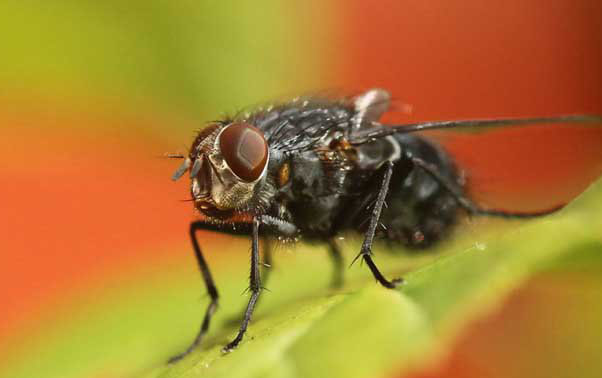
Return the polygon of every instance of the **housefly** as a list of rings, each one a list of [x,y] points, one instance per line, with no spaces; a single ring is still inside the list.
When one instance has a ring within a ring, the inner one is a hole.
[[[170,360],[178,360],[193,350],[207,332],[218,303],[218,291],[196,235],[197,230],[210,230],[230,234],[251,236],[250,298],[237,335],[223,350],[229,351],[237,347],[244,335],[261,292],[259,238],[266,240],[265,261],[269,260],[268,240],[302,238],[327,242],[336,267],[334,285],[341,284],[342,257],[333,239],[342,232],[355,231],[363,235],[363,242],[356,258],[364,261],[378,282],[386,288],[395,288],[403,279],[386,279],[372,259],[372,244],[376,236],[413,248],[425,248],[445,237],[462,211],[472,215],[518,218],[536,217],[551,213],[559,208],[535,212],[517,212],[479,207],[466,193],[461,172],[441,146],[415,132],[454,129],[472,130],[513,125],[565,123],[601,123],[601,117],[587,115],[510,119],[487,119],[427,122],[398,125],[383,125],[378,120],[389,109],[390,95],[383,89],[372,89],[358,96],[341,100],[302,98],[256,110],[247,114],[212,122],[198,133],[187,156],[177,156],[184,161],[172,177],[175,181],[188,172],[191,180],[190,190],[195,209],[203,215],[202,220],[192,221],[189,231],[193,247],[210,299],[199,332],[188,349]]]

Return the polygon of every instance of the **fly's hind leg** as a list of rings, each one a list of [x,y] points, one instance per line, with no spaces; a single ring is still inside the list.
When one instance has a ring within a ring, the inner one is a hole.
[[[343,277],[344,259],[339,247],[334,239],[330,239],[328,248],[329,250],[329,254],[333,264],[333,270],[331,282],[330,287],[334,289],[339,288],[343,285]]]
[[[383,166],[384,174],[378,195],[371,214],[368,228],[365,235],[361,250],[352,263],[361,257],[368,266],[376,280],[382,285],[387,288],[394,288],[404,281],[400,278],[397,278],[390,281],[384,277],[372,259],[372,246],[376,229],[378,225],[383,205],[384,205],[390,182],[393,171],[393,163],[389,161]]]
[[[492,216],[506,218],[532,218],[551,214],[561,209],[565,205],[561,205],[539,211],[527,212],[516,212],[497,209],[483,209],[471,201],[468,197],[464,195],[459,187],[439,172],[438,167],[419,158],[412,156],[408,156],[408,158],[414,166],[423,170],[428,174],[452,195],[456,202],[470,214],[484,216]]]

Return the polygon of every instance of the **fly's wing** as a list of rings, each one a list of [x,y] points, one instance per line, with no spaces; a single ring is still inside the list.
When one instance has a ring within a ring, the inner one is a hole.
[[[360,136],[367,133],[373,133],[384,129],[378,122],[381,117],[390,107],[391,97],[389,92],[383,89],[376,88],[367,91],[358,96],[353,99],[353,105],[355,112],[348,135],[349,140],[352,145],[354,140],[361,138]],[[356,160],[355,164],[361,169],[368,170],[373,170],[377,169],[385,162],[389,160],[395,160],[399,157],[401,152],[398,144],[389,136],[384,136],[381,138],[373,138],[362,144],[354,146],[356,156]]]
[[[584,127],[581,123],[569,122],[555,125],[547,124],[517,128],[493,129],[489,132],[474,134],[451,134],[442,144],[466,175],[469,192],[476,201],[489,207],[525,211],[535,211],[545,209],[566,203],[583,191],[587,186],[602,174],[602,127]]]
[[[516,118],[482,119],[446,121],[433,121],[399,125],[381,126],[376,126],[359,130],[353,134],[352,144],[360,144],[365,143],[373,139],[377,139],[396,134],[405,134],[423,131],[442,130],[451,130],[469,133],[479,133],[494,128],[543,124],[549,125],[556,124],[590,124],[599,127],[602,122],[602,117],[594,115],[563,115],[565,116],[549,117]]]
[[[389,110],[391,100],[391,96],[389,92],[383,89],[377,88],[367,91],[354,98],[353,105],[356,113],[352,127],[352,134],[360,133],[373,127],[374,123],[378,122],[382,115]]]
[[[602,118],[590,115],[569,115],[556,117],[500,119],[487,119],[427,122],[393,126],[379,125],[355,131],[350,143],[358,147],[375,140],[424,131],[446,130],[442,145],[466,176],[469,195],[479,204],[487,208],[498,208],[520,211],[535,211],[552,207],[569,201],[602,173]],[[436,132],[418,136],[436,141]]]

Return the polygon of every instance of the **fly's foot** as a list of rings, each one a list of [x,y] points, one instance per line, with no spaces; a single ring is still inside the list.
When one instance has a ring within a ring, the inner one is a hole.
[[[375,277],[380,284],[384,287],[390,289],[394,289],[403,284],[404,280],[401,278],[395,278],[391,280],[390,281],[385,278],[381,276],[381,278]]]
[[[375,279],[383,286],[390,289],[394,289],[402,283],[403,283],[403,279],[399,278],[396,278],[390,281],[385,278],[378,268],[374,262],[370,253],[365,253],[362,251],[357,257],[362,256],[364,260],[370,269]]]
[[[172,364],[177,362],[179,361],[188,355],[193,349],[194,348],[189,348],[184,352],[177,355],[173,356],[168,360],[168,364]]]
[[[398,277],[391,280],[391,284],[393,287],[391,288],[395,288],[400,286],[404,284],[405,282],[403,278]]]
[[[234,340],[222,348],[222,353],[228,353],[237,348],[239,344],[242,339],[242,336],[239,334]]]
[[[172,364],[180,360],[189,353],[182,353],[172,357],[168,360],[168,364]]]

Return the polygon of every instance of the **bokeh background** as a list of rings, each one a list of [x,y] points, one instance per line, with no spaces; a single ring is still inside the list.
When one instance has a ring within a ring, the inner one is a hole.
[[[29,1],[0,3],[0,231],[0,353],[7,372],[17,371],[25,356],[57,340],[74,313],[84,318],[99,298],[116,298],[135,287],[161,287],[182,272],[197,280],[185,230],[193,215],[184,182],[173,184],[169,178],[177,163],[161,157],[166,152],[185,152],[195,132],[207,121],[251,105],[310,93],[351,94],[373,87],[390,89],[396,102],[387,122],[486,117],[602,113],[602,4],[598,1],[349,1],[331,0],[242,2],[94,1]],[[555,272],[540,276],[518,292],[495,314],[470,328],[441,362],[427,371],[416,371],[415,377],[501,377],[598,376],[602,366],[599,360],[602,310],[602,280],[597,272]],[[497,131],[477,136],[437,135],[469,171],[469,181],[477,198],[488,205],[524,209],[541,208],[569,200],[602,172],[602,132],[593,128],[559,127],[552,131],[536,128]],[[246,261],[246,257],[229,248],[230,239],[211,235],[209,258],[226,267],[232,260]]]

